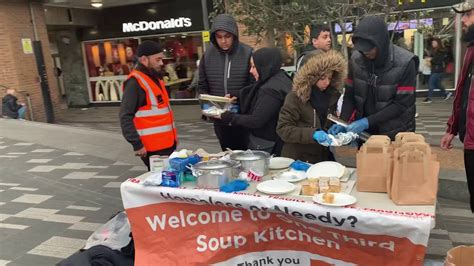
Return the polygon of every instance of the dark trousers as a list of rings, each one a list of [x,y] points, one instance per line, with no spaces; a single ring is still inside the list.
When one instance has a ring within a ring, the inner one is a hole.
[[[148,151],[146,156],[145,157],[141,157],[142,160],[147,167],[150,172],[150,167],[149,158],[153,155],[169,156],[170,154],[176,150],[176,144],[169,148],[163,150],[155,151]]]
[[[424,85],[428,83],[429,81],[430,75],[427,75],[423,74],[422,77],[423,75],[422,84]]]
[[[470,195],[470,204],[471,210],[474,214],[474,150],[466,150],[468,149],[464,150],[464,158],[465,168],[467,179],[468,188]]]
[[[445,97],[447,94],[447,93],[442,83],[442,81],[444,77],[445,74],[443,73],[432,73],[429,79],[429,81],[428,86],[429,84],[428,98],[430,98],[435,90],[437,89],[441,91]]]
[[[224,151],[228,148],[232,150],[246,150],[248,142],[248,131],[241,127],[229,126],[221,124],[217,122],[214,122],[214,130],[216,135],[218,139],[222,150]]]

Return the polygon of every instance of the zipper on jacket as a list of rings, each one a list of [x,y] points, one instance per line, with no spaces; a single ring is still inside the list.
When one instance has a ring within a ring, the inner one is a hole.
[[[229,62],[228,53],[226,53],[225,56],[224,74],[224,96],[227,95],[227,84],[228,74]]]
[[[316,111],[317,110],[313,109],[313,128],[316,128]]]

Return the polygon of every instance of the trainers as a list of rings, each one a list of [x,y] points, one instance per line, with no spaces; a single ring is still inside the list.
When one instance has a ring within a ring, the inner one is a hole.
[[[452,97],[452,93],[450,91],[445,97],[444,99],[445,101],[451,98]]]
[[[423,102],[424,103],[432,103],[432,100],[430,98],[426,98]]]

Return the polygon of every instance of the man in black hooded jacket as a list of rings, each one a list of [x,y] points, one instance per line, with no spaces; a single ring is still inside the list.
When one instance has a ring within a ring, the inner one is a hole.
[[[354,51],[349,64],[349,75],[347,80],[342,109],[341,118],[347,121],[355,120],[346,129],[338,125],[333,125],[329,130],[329,134],[336,134],[345,130],[356,133],[367,131],[371,134],[386,135],[393,139],[398,132],[415,131],[415,100],[416,76],[419,62],[418,58],[410,52],[391,43],[386,25],[382,18],[372,17],[363,18],[353,35]]]
[[[250,71],[250,57],[252,52],[252,48],[244,44],[239,42],[238,27],[234,18],[226,14],[222,14],[217,16],[214,20],[211,31],[211,45],[204,54],[200,61],[199,70],[199,82],[198,89],[201,94],[207,94],[219,96],[224,96],[228,95],[238,97],[240,89],[251,83]],[[214,129],[222,150],[229,148],[233,150],[242,150],[247,148],[247,144],[246,131],[240,127],[226,125],[219,121],[214,121]]]

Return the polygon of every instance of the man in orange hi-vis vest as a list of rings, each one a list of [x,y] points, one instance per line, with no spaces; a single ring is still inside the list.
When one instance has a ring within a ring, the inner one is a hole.
[[[170,107],[168,95],[160,73],[163,63],[164,56],[162,47],[158,43],[148,40],[141,43],[137,48],[138,64],[128,77],[123,86],[123,94],[120,112],[120,121],[123,135],[128,142],[132,145],[136,156],[140,157],[149,169],[149,157],[153,155],[169,155],[175,150],[177,143],[177,133],[174,124],[174,119],[172,111]]]

